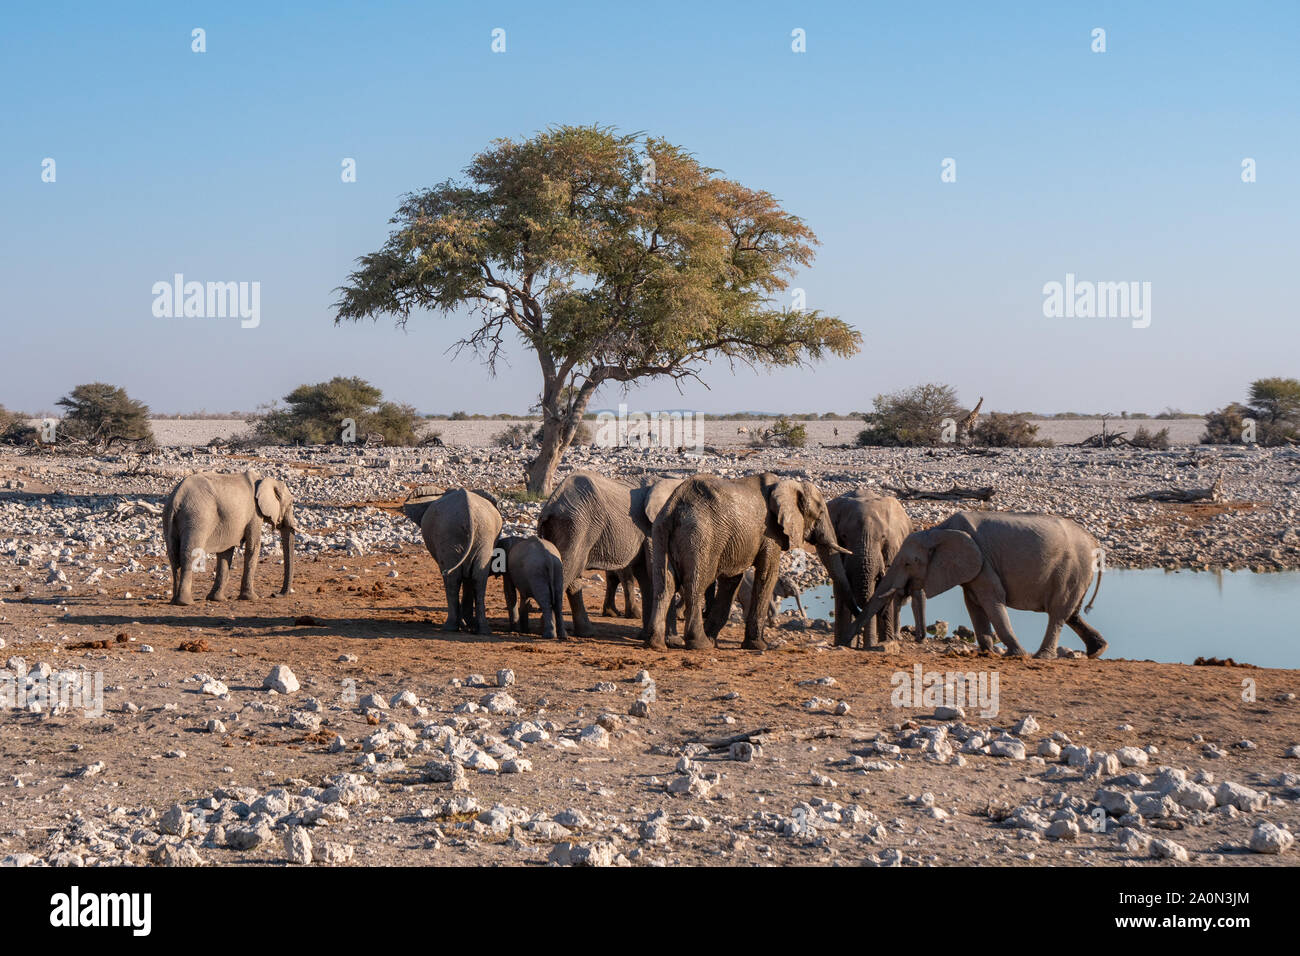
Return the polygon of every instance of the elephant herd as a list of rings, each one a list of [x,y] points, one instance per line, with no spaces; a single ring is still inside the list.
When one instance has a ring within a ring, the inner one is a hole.
[[[627,616],[641,613],[641,637],[650,648],[713,648],[739,593],[744,611],[744,648],[760,650],[779,590],[781,552],[808,547],[816,552],[830,576],[834,596],[835,644],[871,646],[898,637],[900,605],[911,599],[917,640],[925,638],[925,599],[960,585],[980,649],[991,651],[999,640],[1009,656],[1026,655],[1011,629],[1007,608],[1047,613],[1049,624],[1037,657],[1055,658],[1060,631],[1066,624],[1083,640],[1089,657],[1101,655],[1107,643],[1080,615],[1094,569],[1100,588],[1099,543],[1070,519],[1043,514],[960,511],[932,529],[916,530],[898,500],[861,488],[827,501],[814,483],[762,473],[732,479],[709,474],[630,485],[590,471],[574,471],[562,481],[540,511],[536,536],[501,536],[503,520],[494,495],[478,489],[419,487],[401,509],[417,527],[442,574],[449,611],[442,629],[492,633],[484,612],[488,578],[502,575],[511,630],[528,630],[528,601],[538,605],[544,638],[566,638],[562,607],[566,596],[574,635],[592,635],[579,581],[585,571],[601,570],[607,581],[603,612],[615,613],[616,588],[623,586]],[[246,547],[241,599],[256,598],[252,586],[264,520],[280,531],[285,565],[282,594],[291,593],[293,504],[285,483],[249,473],[190,475],[175,488],[163,508],[163,528],[173,575],[173,604],[192,603],[192,575],[209,552],[217,554],[216,580],[208,600],[221,599],[235,546]],[[676,635],[677,606],[684,615],[684,635]]]

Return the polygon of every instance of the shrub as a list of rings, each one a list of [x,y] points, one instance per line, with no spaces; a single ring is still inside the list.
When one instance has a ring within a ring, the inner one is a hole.
[[[493,443],[499,448],[516,448],[531,444],[536,444],[539,437],[537,432],[531,431],[527,425],[519,422],[515,422],[493,436]]]
[[[355,426],[355,439],[362,442],[370,435],[381,436],[385,444],[410,446],[416,443],[415,429],[419,418],[415,409],[408,405],[382,401],[382,391],[358,377],[335,377],[328,382],[300,385],[284,398],[288,407],[273,407],[260,418],[250,422],[254,427],[253,441],[263,444],[331,444],[344,442],[344,420],[351,419]]]
[[[1237,403],[1231,403],[1222,409],[1211,411],[1206,416],[1206,430],[1199,441],[1203,444],[1243,444],[1244,419],[1250,415],[1249,409]]]
[[[1285,445],[1300,441],[1300,380],[1275,377],[1256,380],[1250,387],[1248,404],[1233,403],[1207,415],[1207,429],[1200,442],[1207,444],[1237,444],[1246,441],[1248,418],[1253,424],[1253,440],[1263,446]]]
[[[779,417],[772,426],[761,430],[751,438],[750,445],[756,447],[804,447],[806,443],[806,426],[789,420],[785,417]]]
[[[935,383],[929,383],[886,395],[877,395],[874,400],[874,410],[863,417],[869,427],[859,433],[857,441],[860,446],[876,445],[885,446],[919,446],[940,444],[944,419],[960,420],[966,413],[959,403],[953,387]]]
[[[67,395],[56,402],[65,412],[56,432],[58,436],[84,440],[96,445],[120,442],[154,442],[148,418],[149,410],[145,404],[130,398],[124,389],[103,383],[90,383],[77,386]]]
[[[1166,450],[1170,447],[1169,428],[1163,428],[1158,431],[1153,431],[1140,425],[1130,440],[1130,444],[1139,448],[1155,450]]]
[[[25,416],[7,410],[4,406],[0,406],[0,444],[9,445],[28,445],[35,444],[38,433],[37,429],[28,424]]]
[[[991,447],[1045,447],[1053,444],[1048,440],[1037,438],[1038,426],[1031,423],[1029,413],[1009,413],[991,412],[979,419],[975,426],[971,429],[970,437],[973,444]]]

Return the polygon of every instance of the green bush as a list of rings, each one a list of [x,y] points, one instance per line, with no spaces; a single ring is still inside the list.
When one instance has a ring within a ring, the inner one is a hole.
[[[1029,413],[1010,413],[990,412],[980,418],[970,432],[972,444],[991,447],[1046,447],[1052,445],[1052,441],[1037,438],[1038,426],[1031,423]]]
[[[885,395],[877,395],[874,400],[874,410],[863,416],[868,427],[859,433],[857,443],[861,446],[925,446],[940,444],[944,419],[960,420],[967,413],[958,402],[954,388],[933,382]]]
[[[785,417],[779,417],[770,428],[764,428],[751,438],[750,445],[756,447],[804,447],[807,439],[806,426],[792,421]]]
[[[79,439],[98,445],[108,445],[118,442],[137,442],[154,443],[149,420],[149,409],[145,404],[130,398],[124,389],[99,382],[76,386],[69,394],[58,400],[56,404],[66,410],[55,436]]]
[[[1157,450],[1167,450],[1170,446],[1169,428],[1163,428],[1158,431],[1153,431],[1140,425],[1130,440],[1131,445],[1139,448]]]
[[[526,424],[515,422],[493,436],[493,443],[499,448],[516,448],[536,444],[540,441],[540,429],[533,431]]]
[[[253,442],[263,444],[325,444],[344,443],[344,421],[351,419],[355,426],[355,440],[362,443],[370,436],[379,435],[385,444],[407,446],[416,444],[415,431],[419,418],[414,408],[408,405],[382,401],[381,390],[358,377],[335,377],[328,382],[300,385],[284,398],[288,407],[273,407],[262,416],[249,422],[254,427]]]
[[[1238,444],[1246,442],[1247,420],[1253,424],[1254,441],[1263,446],[1277,446],[1300,442],[1300,379],[1274,377],[1257,380],[1250,385],[1248,404],[1232,403],[1208,414],[1206,431],[1200,441],[1205,444]]]

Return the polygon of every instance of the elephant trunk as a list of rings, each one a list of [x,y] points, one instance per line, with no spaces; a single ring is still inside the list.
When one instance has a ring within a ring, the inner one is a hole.
[[[840,554],[824,544],[817,544],[817,551],[820,559],[830,575],[834,589],[840,590],[846,597],[853,608],[854,615],[858,614],[861,609],[854,594],[846,572],[843,560]]]
[[[924,640],[926,635],[925,604],[926,599],[924,589],[919,587],[914,589],[911,598],[916,634],[915,639],[919,642]]]
[[[293,522],[287,521],[281,525],[281,543],[284,566],[282,593],[286,595],[292,593],[292,582],[294,555],[293,540]]]

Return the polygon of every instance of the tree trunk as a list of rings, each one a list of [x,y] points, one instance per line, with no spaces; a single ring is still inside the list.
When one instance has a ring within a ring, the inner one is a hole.
[[[537,455],[530,463],[527,470],[526,490],[531,494],[540,495],[549,495],[552,489],[554,475],[572,437],[572,428],[546,414],[542,428],[542,445]]]

